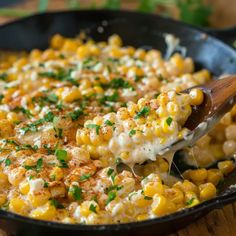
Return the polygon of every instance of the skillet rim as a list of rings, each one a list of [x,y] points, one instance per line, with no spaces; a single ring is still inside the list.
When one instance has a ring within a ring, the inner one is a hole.
[[[134,222],[114,224],[87,225],[79,224],[69,224],[57,222],[50,221],[38,220],[0,209],[0,219],[2,218],[8,220],[19,221],[17,222],[36,225],[46,227],[50,227],[53,229],[60,229],[80,231],[80,230],[87,231],[91,230],[92,231],[106,231],[113,230],[115,231],[123,229],[124,230],[129,230],[135,228],[148,226],[152,226],[156,224],[171,222],[174,220],[180,219],[194,214],[201,213],[202,211],[207,212],[221,207],[229,203],[236,201],[236,191],[231,192],[231,193],[219,196],[193,207],[181,210],[177,212],[164,216],[146,220],[138,222]],[[232,52],[236,58],[236,50],[232,46],[225,43],[209,33],[203,30],[198,27],[190,25],[186,23],[174,20],[170,18],[164,17],[158,15],[139,12],[132,11],[128,10],[108,10],[98,9],[96,10],[74,10],[54,11],[50,11],[43,13],[39,13],[11,21],[0,26],[0,30],[15,24],[19,24],[23,22],[27,21],[36,17],[51,15],[69,14],[73,13],[74,14],[82,12],[88,13],[98,13],[102,15],[104,13],[125,14],[132,15],[141,15],[147,17],[154,17],[176,25],[198,34],[206,35],[208,39],[214,40],[219,46],[224,47],[224,50],[228,50]]]

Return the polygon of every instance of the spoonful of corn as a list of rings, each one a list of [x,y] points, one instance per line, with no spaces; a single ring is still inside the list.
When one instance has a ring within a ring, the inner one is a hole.
[[[83,128],[78,129],[76,138],[78,145],[82,145],[89,151],[92,158],[98,158],[111,165],[116,165],[121,162],[132,168],[135,164],[141,164],[147,161],[155,161],[158,157],[192,145],[202,136],[208,132],[227,111],[235,104],[236,94],[236,76],[234,75],[223,79],[216,80],[208,84],[186,90],[180,93],[174,91],[170,91],[159,94],[157,98],[151,100],[144,98],[139,99],[137,103],[132,102],[128,102],[126,107],[122,107],[115,113],[109,113],[103,116],[98,116],[90,120],[86,121]]]
[[[223,116],[226,113],[236,104],[236,75],[231,75],[233,76],[228,76],[222,79],[215,80],[203,85],[184,91],[188,93],[193,99],[192,108],[192,112],[185,123],[184,127],[185,127],[192,131],[183,139],[172,143],[170,147],[163,149],[163,152],[172,151],[176,151],[181,149],[187,146],[191,146],[201,137],[210,131],[213,127]]]

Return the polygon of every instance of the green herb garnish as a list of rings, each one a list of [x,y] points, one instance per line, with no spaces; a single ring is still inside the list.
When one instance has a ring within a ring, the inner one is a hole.
[[[187,204],[188,206],[192,204],[195,199],[196,198],[192,198],[186,202],[186,206]]]
[[[80,177],[80,181],[84,181],[89,179],[92,175],[93,174],[85,174]]]
[[[0,80],[6,81],[8,77],[9,76],[5,73],[1,73],[3,74],[0,74]]]
[[[72,121],[74,121],[78,120],[78,118],[84,114],[83,110],[82,109],[78,109],[74,111],[69,113],[70,114],[68,114],[70,118],[71,116]]]
[[[106,202],[106,206],[107,205],[116,198],[117,195],[115,191],[110,191],[108,194],[108,198]]]
[[[97,130],[96,131],[97,136],[99,134],[100,126],[100,125],[93,124],[90,124],[86,125],[86,128],[93,129]]]
[[[89,210],[95,213],[97,213],[96,210],[96,208],[97,206],[93,204],[90,204]]]
[[[150,112],[150,108],[146,106],[145,106],[141,109],[142,110],[138,112],[134,118],[135,119],[141,118],[142,117],[147,117],[148,116]]]
[[[130,137],[136,134],[136,130],[132,129],[129,133],[129,135]]]
[[[39,158],[36,163],[37,164],[32,166],[26,165],[23,167],[27,170],[35,170],[36,172],[40,172],[42,168],[43,163],[43,159],[41,158]]]
[[[45,122],[52,122],[54,117],[54,114],[52,112],[48,112],[44,117],[44,118],[38,120],[26,125],[26,126],[20,129],[21,130],[23,134],[27,134],[26,133],[31,131],[32,132],[37,132],[38,130],[38,126],[44,123]]]
[[[166,120],[167,125],[170,126],[173,120],[171,117],[168,117]]]
[[[114,169],[110,168],[109,168],[107,172],[107,176],[111,176],[111,175],[114,171]]]
[[[58,209],[64,209],[65,208],[64,205],[63,205],[58,201],[55,199],[51,199],[50,201],[51,205]]]
[[[73,185],[69,190],[70,194],[71,193],[75,200],[80,201],[82,198],[82,188],[79,187],[75,185]]]
[[[111,120],[106,120],[104,123],[107,125],[112,126],[115,124],[110,121]]]
[[[147,200],[152,200],[152,197],[144,196],[144,199]]]
[[[50,72],[52,71],[46,72],[40,72],[38,75],[42,77],[46,77],[61,81],[68,82],[70,82],[72,85],[79,86],[78,82],[74,79],[71,76],[72,69],[70,69],[66,71],[64,70],[60,70],[57,72]]]
[[[5,158],[5,165],[6,167],[11,165],[11,160],[7,158],[6,160]]]

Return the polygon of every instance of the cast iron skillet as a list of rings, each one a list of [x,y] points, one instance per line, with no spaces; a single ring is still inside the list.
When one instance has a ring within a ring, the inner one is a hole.
[[[163,37],[164,33],[169,33],[173,34],[181,39],[181,45],[187,47],[187,55],[193,58],[198,66],[203,66],[211,71],[214,75],[218,76],[224,73],[236,73],[236,51],[232,48],[224,43],[202,31],[182,23],[167,19],[154,15],[150,15],[125,11],[91,10],[79,11],[48,13],[28,17],[0,27],[0,48],[14,50],[29,50],[33,48],[38,48],[42,49],[46,47],[51,36],[56,33],[60,33],[65,36],[74,36],[83,30],[95,40],[106,40],[108,36],[115,33],[121,36],[125,44],[137,47],[154,48],[160,49],[164,53],[166,49]],[[232,202],[236,200],[236,192],[229,185],[236,182],[236,173],[227,178],[217,197],[192,208],[163,217],[145,221],[125,224],[109,225],[101,225],[95,226],[62,224],[42,221],[38,221],[0,210],[0,227],[6,230],[11,235],[64,235],[68,234],[73,235],[100,235],[104,236],[109,235],[120,235],[124,236],[129,235],[163,235],[178,229],[191,223],[211,210]],[[232,34],[236,35],[235,29]]]

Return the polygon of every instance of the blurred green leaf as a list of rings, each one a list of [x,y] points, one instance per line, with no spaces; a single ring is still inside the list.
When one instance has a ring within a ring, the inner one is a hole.
[[[179,8],[180,12],[180,19],[186,23],[187,23],[199,26],[208,26],[209,22],[208,20],[212,10],[211,6],[203,4],[203,0],[178,0],[177,3],[177,7]]]
[[[45,12],[47,10],[48,4],[49,3],[48,0],[39,0],[38,3],[38,11],[41,12]]]
[[[155,0],[139,0],[139,3],[138,10],[142,12],[154,12],[156,8],[157,5],[157,1]]]
[[[120,0],[106,0],[103,6],[104,8],[111,9],[115,9],[113,10],[117,9],[120,9],[121,5]]]
[[[68,5],[69,9],[79,9],[80,7],[80,0],[68,0]]]
[[[1,16],[12,17],[23,17],[28,16],[32,14],[33,14],[33,12],[26,10],[19,9],[9,8],[0,8],[0,14]]]

